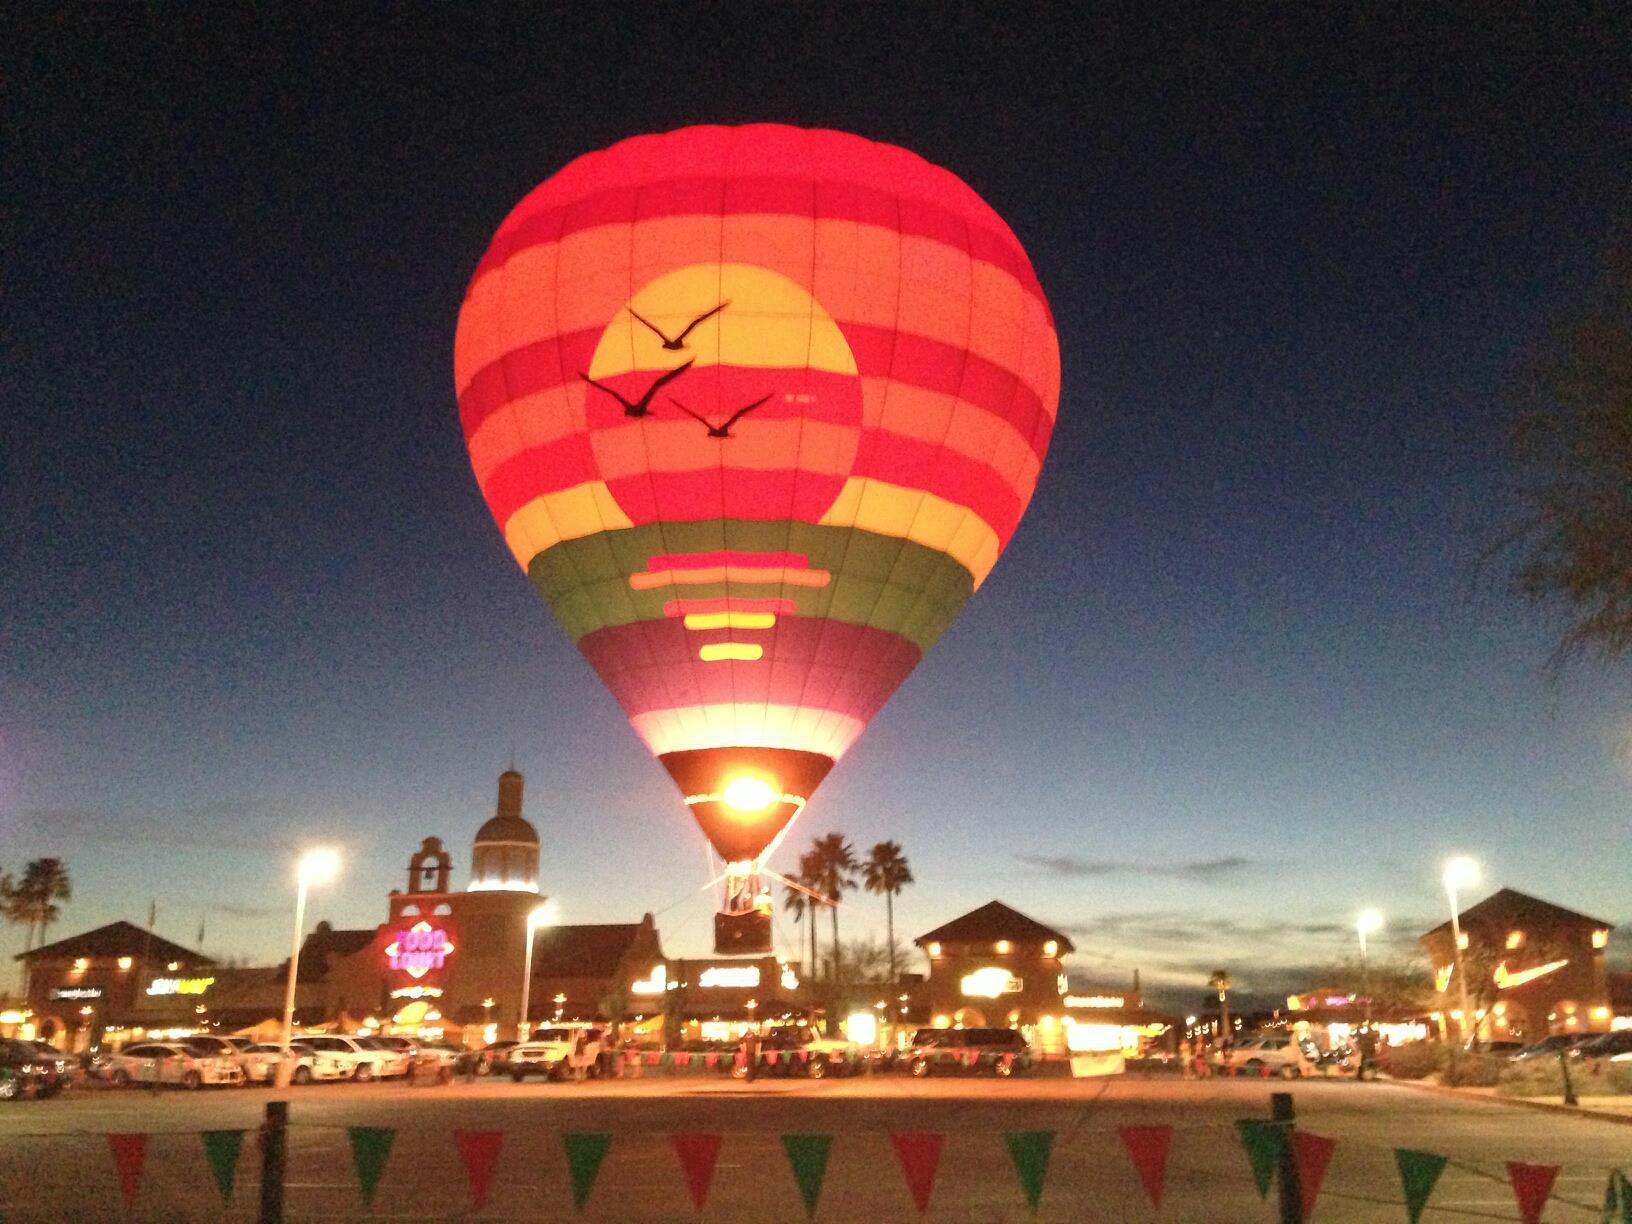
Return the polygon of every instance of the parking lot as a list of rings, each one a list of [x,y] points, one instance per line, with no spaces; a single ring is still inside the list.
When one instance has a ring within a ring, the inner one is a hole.
[[[1235,1122],[1268,1116],[1272,1084],[1248,1081],[868,1077],[836,1080],[776,1079],[746,1084],[721,1076],[650,1076],[599,1083],[344,1084],[276,1090],[73,1089],[60,1098],[0,1109],[0,1208],[6,1220],[254,1219],[260,1165],[253,1136],[269,1099],[290,1103],[288,1206],[290,1219],[575,1219],[563,1134],[606,1134],[609,1146],[580,1218],[599,1221],[798,1220],[806,1216],[780,1137],[791,1134],[834,1136],[816,1219],[887,1220],[917,1218],[891,1135],[945,1136],[925,1218],[950,1221],[1018,1221],[1032,1217],[1007,1147],[1009,1134],[1048,1132],[1052,1145],[1037,1216],[1042,1219],[1264,1221],[1274,1217],[1255,1190]],[[1404,1219],[1394,1147],[1438,1152],[1451,1158],[1423,1220],[1518,1219],[1504,1173],[1507,1160],[1562,1165],[1547,1220],[1595,1220],[1609,1168],[1632,1165],[1632,1126],[1458,1099],[1396,1085],[1310,1082],[1293,1087],[1299,1127],[1337,1141],[1315,1220],[1356,1221]],[[1154,1211],[1121,1145],[1119,1127],[1166,1124],[1174,1127],[1162,1211]],[[719,1135],[719,1154],[703,1211],[692,1210],[673,1135]],[[234,1199],[223,1206],[198,1138],[204,1130],[246,1130]],[[502,1134],[487,1203],[477,1212],[455,1138],[458,1131]],[[131,1215],[123,1215],[106,1134],[148,1134],[145,1164]],[[392,1133],[372,1205],[361,1197],[348,1132],[356,1126]]]

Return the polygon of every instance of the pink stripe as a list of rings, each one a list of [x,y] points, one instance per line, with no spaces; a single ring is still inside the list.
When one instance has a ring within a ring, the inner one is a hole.
[[[704,614],[733,612],[793,615],[796,611],[795,601],[787,598],[750,598],[727,597],[700,599],[673,599],[664,603],[664,616],[670,618],[678,618],[690,614]]]
[[[713,568],[722,566],[769,567],[805,569],[810,564],[806,555],[787,552],[752,552],[736,550],[719,550],[709,552],[653,555],[647,562],[648,572],[656,573],[668,570]]]

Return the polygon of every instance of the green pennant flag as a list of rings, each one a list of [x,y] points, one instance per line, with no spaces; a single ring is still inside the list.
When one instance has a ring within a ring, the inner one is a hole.
[[[1448,1158],[1434,1153],[1396,1148],[1395,1155],[1405,1197],[1409,1224],[1417,1224],[1435,1185],[1448,1162]]]
[[[808,1214],[814,1216],[822,1188],[833,1136],[822,1134],[788,1134],[781,1136],[781,1142]]]
[[[206,1130],[201,1136],[207,1160],[222,1196],[223,1203],[229,1203],[233,1195],[236,1173],[244,1132],[240,1130]]]
[[[1261,1199],[1266,1197],[1285,1146],[1285,1129],[1283,1124],[1259,1119],[1238,1119],[1236,1125],[1248,1156],[1257,1190]]]
[[[582,1210],[598,1176],[599,1170],[610,1145],[610,1135],[605,1133],[565,1132],[562,1137],[571,1183],[575,1210]]]
[[[355,1172],[359,1180],[362,1197],[365,1204],[370,1206],[394,1140],[394,1128],[347,1127]]]
[[[1601,1219],[1601,1224],[1632,1224],[1632,1182],[1623,1171],[1617,1169],[1611,1171],[1605,1197]]]
[[[1046,1176],[1047,1168],[1055,1135],[1054,1131],[1012,1131],[1004,1133],[1005,1143],[1028,1202],[1033,1212],[1037,1211]]]

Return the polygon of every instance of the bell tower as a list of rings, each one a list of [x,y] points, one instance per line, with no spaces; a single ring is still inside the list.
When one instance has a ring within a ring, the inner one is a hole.
[[[498,782],[498,797],[495,815],[478,829],[473,846],[470,891],[538,892],[539,843],[536,830],[522,817],[523,775],[513,769],[501,773]]]
[[[440,839],[435,837],[427,837],[419,850],[410,858],[408,868],[408,894],[448,892],[452,862]]]

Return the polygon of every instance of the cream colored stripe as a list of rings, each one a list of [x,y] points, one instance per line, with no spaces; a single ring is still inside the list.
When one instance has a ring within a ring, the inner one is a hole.
[[[746,703],[693,706],[653,711],[630,718],[631,724],[654,756],[673,751],[721,747],[772,747],[816,752],[837,759],[859,736],[866,725],[852,716],[803,707]]]
[[[997,560],[1000,545],[995,531],[974,511],[924,491],[906,488],[869,477],[852,477],[821,521],[822,525],[852,527],[895,538],[903,538],[947,554],[970,570],[975,590],[982,584]]]
[[[505,540],[524,571],[535,556],[560,541],[579,538],[607,530],[634,527],[633,523],[616,503],[604,482],[590,481],[567,489],[539,496],[516,510],[504,525]]]

